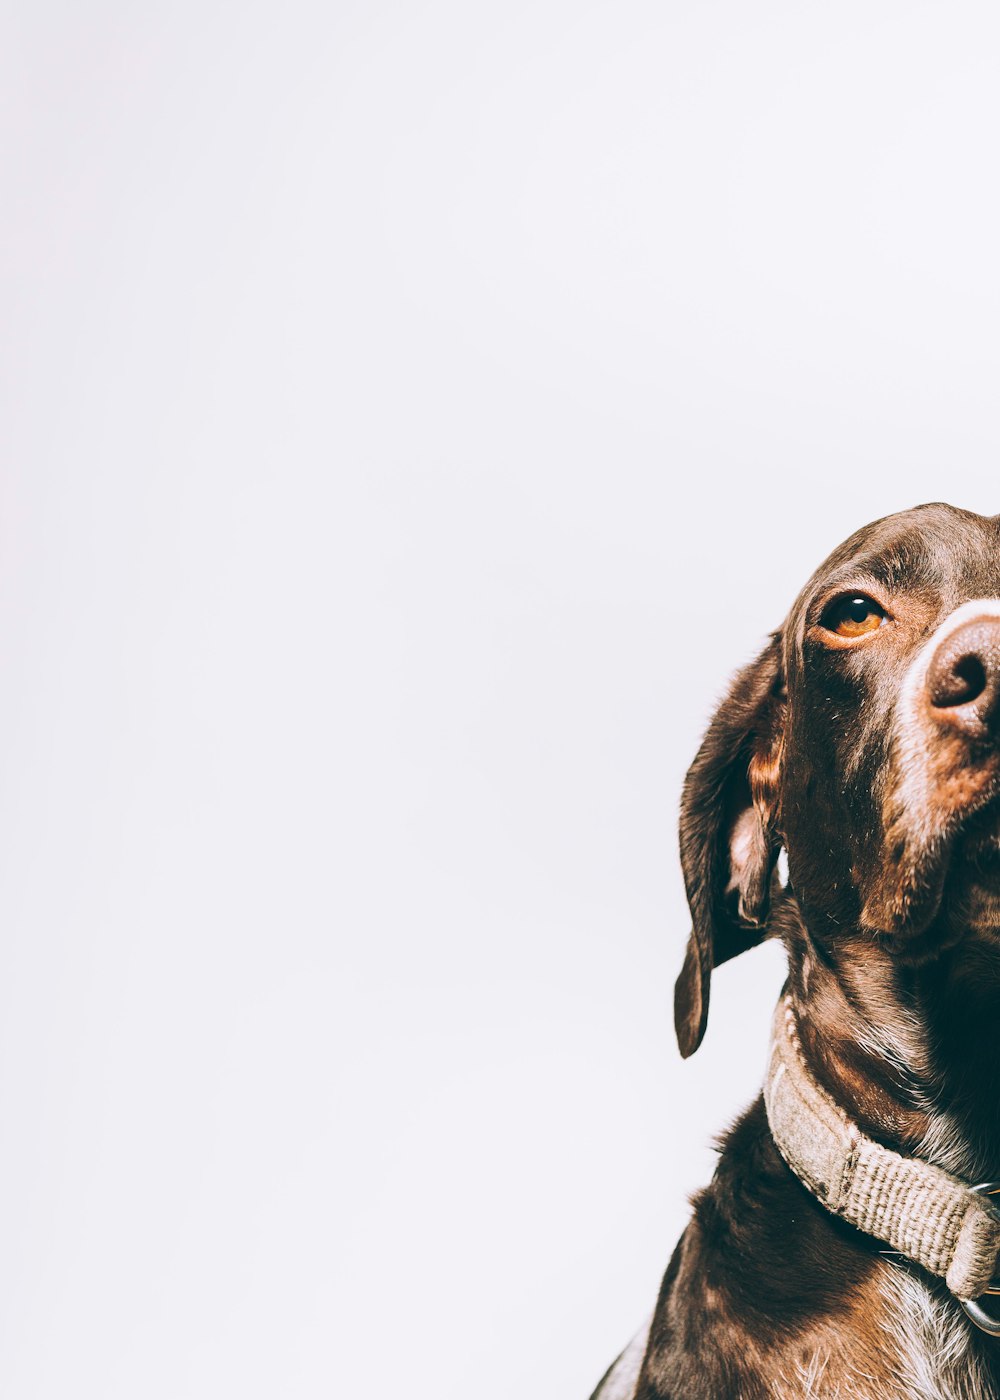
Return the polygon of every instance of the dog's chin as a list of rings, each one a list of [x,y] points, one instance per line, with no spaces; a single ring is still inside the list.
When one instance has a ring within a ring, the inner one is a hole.
[[[899,874],[899,882],[880,889],[866,904],[862,920],[880,940],[906,961],[920,962],[938,955],[971,931],[994,934],[1000,940],[1000,797],[932,837]]]
[[[969,929],[982,932],[994,931],[1000,939],[1000,810],[995,802],[987,810],[976,814],[956,843],[944,891],[944,910],[950,924],[957,929]]]
[[[994,799],[989,805],[970,815],[939,849],[936,860],[931,859],[921,873],[920,887],[926,892],[938,889],[936,908],[930,909],[930,899],[924,906],[929,915],[921,922],[915,920],[908,931],[908,952],[918,957],[933,956],[960,941],[970,933],[989,935],[1000,941],[1000,799]]]

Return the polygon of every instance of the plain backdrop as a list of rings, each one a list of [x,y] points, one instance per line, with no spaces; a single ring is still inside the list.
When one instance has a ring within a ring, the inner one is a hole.
[[[991,4],[504,1],[20,4],[2,7],[0,191],[0,1393],[14,1400],[355,1397],[581,1400],[650,1309],[693,1190],[712,1172],[711,1140],[757,1092],[782,958],[764,948],[719,972],[705,1047],[682,1065],[673,1040],[670,997],[688,927],[674,839],[679,785],[715,701],[826,552],[861,522],[930,498],[1000,510],[1000,16]]]

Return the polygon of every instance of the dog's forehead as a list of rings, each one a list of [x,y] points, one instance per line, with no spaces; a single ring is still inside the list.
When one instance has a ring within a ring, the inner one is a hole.
[[[955,606],[971,597],[1000,597],[1000,516],[983,516],[938,502],[881,518],[855,532],[825,559],[799,594],[790,616],[801,616],[818,593],[838,587],[862,587],[865,577],[875,579],[892,592],[913,590],[935,595],[943,605]]]

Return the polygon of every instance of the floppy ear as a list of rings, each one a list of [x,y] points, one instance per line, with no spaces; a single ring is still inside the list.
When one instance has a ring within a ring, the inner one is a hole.
[[[780,636],[777,632],[757,659],[738,673],[715,715],[684,783],[680,818],[680,854],[693,925],[684,963],[675,988],[675,1025],[681,1053],[687,1058],[701,1044],[707,1020],[712,967],[763,941],[771,881],[780,846],[778,802],[785,705]]]

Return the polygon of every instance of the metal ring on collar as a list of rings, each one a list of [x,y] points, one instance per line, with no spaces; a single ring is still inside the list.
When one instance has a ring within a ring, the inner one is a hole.
[[[991,1316],[981,1305],[979,1299],[962,1302],[962,1307],[975,1326],[988,1335],[1000,1338],[1000,1317]],[[981,1195],[988,1196],[1000,1196],[1000,1181],[993,1181],[980,1184],[970,1189]],[[1000,1279],[995,1279],[980,1297],[1000,1296]]]

